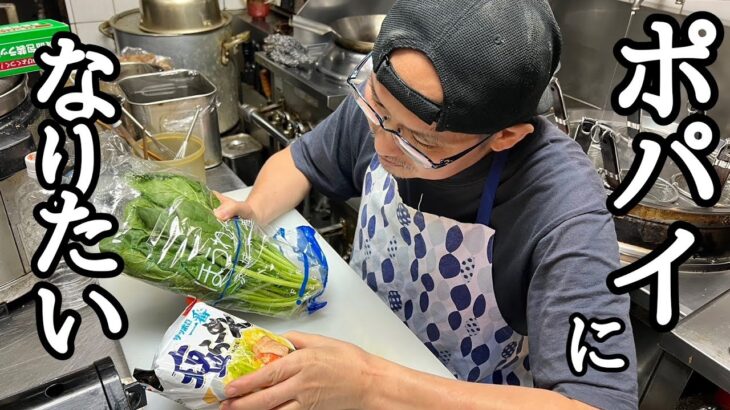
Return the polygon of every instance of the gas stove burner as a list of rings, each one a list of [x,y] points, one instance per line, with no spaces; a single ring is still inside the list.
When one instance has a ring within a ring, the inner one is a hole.
[[[326,47],[316,63],[316,70],[325,75],[328,79],[333,80],[338,83],[345,83],[348,77],[360,62],[364,59],[366,55],[343,48],[331,41]]]

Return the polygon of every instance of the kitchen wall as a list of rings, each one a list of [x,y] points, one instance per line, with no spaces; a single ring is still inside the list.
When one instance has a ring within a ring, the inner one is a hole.
[[[561,60],[561,70],[557,75],[561,82],[565,94],[599,107],[606,107],[611,110],[609,100],[611,90],[624,78],[626,70],[617,64],[612,49],[617,40],[623,37],[628,25],[631,5],[627,1],[607,0],[550,0],[554,13],[563,33],[563,50]],[[628,37],[638,41],[647,41],[648,37],[643,30],[643,23],[648,15],[659,12],[671,14],[681,23],[685,17],[695,11],[704,10],[713,12],[722,20],[725,27],[725,38],[719,50],[718,60],[708,68],[717,81],[720,92],[718,104],[709,113],[720,127],[724,138],[730,138],[730,35],[730,0],[685,0],[685,5],[675,4],[675,0],[645,0],[639,12],[631,20],[628,30]],[[682,102],[681,107],[685,107],[687,94],[681,86]],[[686,114],[686,110],[680,110],[680,121]]]
[[[103,36],[98,30],[98,26],[104,21],[108,19],[115,14],[139,7],[139,0],[65,0],[66,7],[72,31],[79,35],[82,41],[88,43],[100,44],[110,49],[114,48],[113,40]],[[246,0],[219,0],[222,9],[231,10],[236,10],[245,9]]]
[[[721,19],[726,26],[730,25],[730,0],[684,0],[683,3],[675,0],[646,0],[642,3],[642,7],[646,6],[657,10],[686,16],[696,11],[708,11],[713,13]],[[620,0],[621,2],[632,3],[632,1],[626,0]],[[607,1],[616,1],[614,0],[604,0]]]

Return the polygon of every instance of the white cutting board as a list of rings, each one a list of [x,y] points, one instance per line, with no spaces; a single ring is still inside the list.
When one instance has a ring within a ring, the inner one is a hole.
[[[349,266],[321,237],[316,235],[329,264],[329,279],[323,299],[328,302],[326,307],[312,315],[290,320],[284,320],[234,312],[238,316],[264,328],[280,333],[292,330],[320,334],[354,343],[369,352],[414,369],[453,379],[453,375],[449,371],[372,291]],[[164,332],[185,307],[185,297],[152,286],[121,274],[119,277],[102,281],[102,285],[116,296],[125,308],[130,324],[128,334],[120,341],[131,371],[135,368],[149,368]],[[273,227],[295,228],[309,223],[294,209],[272,223]],[[183,409],[183,407],[156,394],[148,393],[148,409],[161,410]],[[241,200],[248,196],[250,188],[225,193],[230,197]]]

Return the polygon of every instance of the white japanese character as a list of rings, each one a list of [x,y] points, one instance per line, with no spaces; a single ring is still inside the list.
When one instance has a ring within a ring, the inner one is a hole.
[[[77,44],[72,38],[60,37],[57,41],[57,47],[52,48],[58,54],[51,54],[47,51],[40,54],[39,58],[41,65],[44,69],[50,69],[50,73],[42,84],[37,90],[36,95],[37,100],[42,103],[47,103],[51,97],[58,89],[63,87],[65,80],[69,75],[71,70],[69,67],[84,60],[85,54],[83,50],[76,48]],[[35,46],[29,43],[28,48],[28,52],[35,52]]]
[[[63,311],[58,317],[56,314],[60,309],[62,295],[55,285],[44,282],[39,282],[35,285],[32,293],[35,295],[36,309],[39,314],[40,319],[36,323],[40,339],[43,346],[51,355],[60,360],[69,358],[73,355],[74,349],[74,340],[81,323],[81,318],[77,311]]]
[[[609,197],[607,204],[610,211],[617,215],[624,215],[643,199],[657,179],[665,163],[667,156],[671,156],[684,175],[695,203],[707,207],[712,206],[719,200],[721,193],[720,181],[716,171],[706,156],[718,145],[720,137],[719,127],[713,120],[701,114],[693,114],[681,122],[676,133],[664,139],[655,134],[643,132],[637,135],[633,142],[635,157],[628,174],[621,184]]]
[[[675,44],[676,32],[680,29],[675,19],[669,16],[656,14],[648,17],[645,26],[646,33],[654,40],[644,43],[634,42],[628,39],[622,39],[617,43],[615,54],[618,60],[629,70],[625,79],[614,91],[612,98],[614,109],[622,115],[627,115],[639,108],[643,108],[650,112],[656,123],[667,125],[678,115],[680,97],[679,93],[680,79],[675,77],[675,72],[680,72],[686,84],[691,84],[687,88],[688,97],[695,107],[706,110],[716,103],[718,92],[716,83],[705,67],[715,60],[721,37],[717,33],[722,31],[722,25],[716,16],[706,12],[697,12],[688,17],[683,24],[680,44]],[[650,93],[647,89],[658,90],[658,94]]]
[[[77,73],[76,80],[81,86],[81,91],[70,91],[65,93],[59,97],[55,104],[55,109],[59,116],[65,120],[70,122],[79,119],[91,119],[97,110],[101,114],[106,118],[113,118],[117,113],[117,107],[105,99],[97,95],[94,88],[94,79],[90,71],[85,70]],[[79,107],[77,110],[71,107]]]
[[[65,136],[62,129],[55,123],[51,121],[45,121],[39,128],[39,146],[37,159],[40,165],[41,171],[38,175],[40,182],[50,185],[54,185],[60,182],[62,172],[68,156],[66,152],[63,148],[64,144]]]
[[[92,50],[86,52],[86,58],[89,62],[87,69],[90,71],[97,71],[102,73],[108,76],[112,76],[114,72],[115,68],[115,63],[110,57],[106,55]]]
[[[636,262],[613,272],[608,275],[607,284],[612,293],[624,293],[650,284],[651,304],[651,309],[654,315],[654,326],[661,331],[671,330],[678,320],[679,308],[677,283],[678,267],[688,259],[697,247],[696,242],[700,236],[695,227],[684,222],[679,221],[672,224],[669,229],[669,238],[664,244]]]
[[[595,341],[603,342],[613,335],[623,333],[625,326],[621,319],[615,318],[602,321],[595,319],[588,320],[578,312],[570,316],[570,329],[567,353],[569,365],[571,372],[580,376],[584,375],[587,370],[587,363],[597,370],[607,372],[617,372],[625,370],[628,366],[628,359],[623,355],[618,354],[612,355],[604,355],[595,348],[585,342],[585,338],[589,330],[593,334]]]
[[[92,192],[98,178],[100,164],[98,162],[99,158],[98,135],[95,127],[82,123],[73,127],[73,133],[74,144],[81,147],[80,154],[76,159],[76,165],[72,184],[84,194]]]
[[[121,339],[126,333],[128,329],[128,319],[122,306],[113,295],[98,285],[93,284],[86,287],[83,292],[83,298],[89,306],[93,308],[100,320],[104,334],[109,338],[113,340]]]
[[[37,204],[36,209],[41,220],[40,224],[52,229],[50,236],[47,232],[41,245],[36,251],[33,258],[34,272],[41,277],[49,277],[60,258],[60,252],[65,243],[70,226],[89,217],[91,213],[90,209],[84,205],[77,207],[80,198],[72,191],[63,190],[55,194],[46,203]]]
[[[77,243],[68,244],[68,240],[70,236],[77,238],[85,243],[90,244],[102,236],[108,236],[117,230],[116,221],[111,216],[104,214],[96,214],[92,206],[80,198],[76,191],[68,190],[63,190],[51,196],[47,202],[37,205],[36,210],[41,225],[49,229],[32,259],[33,272],[40,277],[48,277],[55,269],[63,250],[64,258],[72,270],[94,277],[107,277],[114,276],[120,272],[123,266],[119,257],[110,253],[89,254]]]

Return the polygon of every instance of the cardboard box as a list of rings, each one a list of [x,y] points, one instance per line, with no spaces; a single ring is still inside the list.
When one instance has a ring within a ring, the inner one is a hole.
[[[17,23],[0,26],[0,77],[6,77],[41,70],[35,63],[34,54],[38,47],[50,44],[54,34],[63,31],[70,31],[68,25],[54,20],[46,19],[36,21]]]

